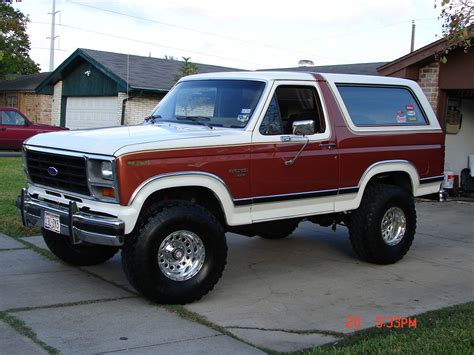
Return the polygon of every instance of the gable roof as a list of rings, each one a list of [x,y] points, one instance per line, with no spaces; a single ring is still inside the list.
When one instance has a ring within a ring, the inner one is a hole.
[[[168,92],[175,83],[174,77],[179,73],[183,63],[182,61],[132,55],[79,48],[72,54],[35,89],[38,92],[52,91],[50,87],[63,78],[80,57],[93,65],[104,74],[116,82],[123,91],[126,91],[128,78],[128,90],[142,90],[156,92]],[[239,69],[211,65],[197,63],[198,73],[205,73],[221,71],[235,71]]]
[[[412,65],[423,65],[429,62],[435,61],[435,56],[444,48],[446,41],[444,38],[442,38],[403,56],[396,59],[391,62],[386,63],[378,67],[377,69],[380,75],[389,75],[399,70]]]
[[[15,91],[24,92],[34,92],[36,87],[51,73],[49,72],[40,73],[27,75],[21,75],[12,80],[8,80],[0,81],[0,92],[11,92]]]
[[[414,51],[396,59],[381,66],[377,69],[380,75],[390,75],[410,66],[416,66],[420,67],[438,60],[438,56],[444,51],[449,44],[445,38],[441,38],[422,47]],[[471,42],[474,37],[474,23],[466,28],[469,32],[469,38]],[[453,45],[450,50],[456,49]]]
[[[372,63],[366,63],[346,64],[336,65],[314,66],[291,67],[289,68],[267,69],[264,71],[287,71],[310,72],[329,73],[346,74],[369,75],[380,75],[377,71],[377,67],[379,67],[386,64],[388,62],[376,62]]]

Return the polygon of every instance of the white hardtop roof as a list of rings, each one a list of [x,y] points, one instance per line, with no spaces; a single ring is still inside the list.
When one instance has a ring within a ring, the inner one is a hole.
[[[181,81],[215,79],[231,79],[254,80],[272,81],[277,80],[290,80],[301,81],[315,80],[312,72],[273,71],[242,71],[238,72],[218,72],[192,75],[182,78]],[[328,82],[336,83],[381,84],[410,86],[411,80],[390,77],[380,76],[359,75],[345,74],[321,73],[317,73],[322,75]]]

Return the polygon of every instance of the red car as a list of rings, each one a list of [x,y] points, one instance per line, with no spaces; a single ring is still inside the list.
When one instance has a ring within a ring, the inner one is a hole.
[[[54,126],[35,124],[30,121],[25,115],[15,108],[6,107],[0,107],[0,149],[16,150],[21,149],[23,143],[26,139],[39,133],[44,133],[53,131],[64,130],[65,128]]]

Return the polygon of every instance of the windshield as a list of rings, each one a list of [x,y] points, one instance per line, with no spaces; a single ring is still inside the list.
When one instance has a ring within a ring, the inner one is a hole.
[[[204,124],[211,127],[244,128],[252,116],[265,86],[265,82],[245,80],[195,80],[191,81],[185,81],[177,84],[175,88],[162,100],[150,117],[151,121],[155,123],[164,122],[175,122],[195,124]]]

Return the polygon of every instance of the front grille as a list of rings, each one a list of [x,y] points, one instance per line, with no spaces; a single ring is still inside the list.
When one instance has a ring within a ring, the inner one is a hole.
[[[41,185],[85,195],[90,195],[87,181],[86,168],[86,162],[85,158],[27,150],[26,153],[26,162],[29,175],[33,183],[36,183]],[[48,172],[48,168],[55,168],[57,171],[57,175],[53,176]]]

